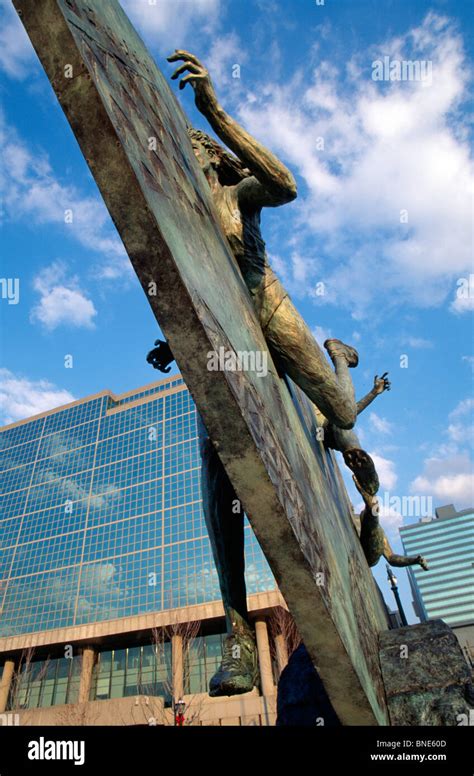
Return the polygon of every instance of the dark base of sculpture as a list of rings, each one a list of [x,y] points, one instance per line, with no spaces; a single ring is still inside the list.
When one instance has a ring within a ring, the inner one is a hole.
[[[277,726],[314,727],[318,725],[328,727],[340,727],[341,724],[333,708],[318,674],[304,645],[300,644],[290,657],[289,661],[282,673],[278,684],[277,705]]]

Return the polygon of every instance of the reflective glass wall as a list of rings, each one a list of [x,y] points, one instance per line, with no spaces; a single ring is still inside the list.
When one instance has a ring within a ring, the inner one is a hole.
[[[101,621],[216,600],[220,598],[217,576],[202,513],[196,408],[181,378],[175,378],[115,400],[109,394],[97,397],[0,431],[0,637]],[[246,523],[246,577],[249,594],[276,588],[275,581],[251,530]]]

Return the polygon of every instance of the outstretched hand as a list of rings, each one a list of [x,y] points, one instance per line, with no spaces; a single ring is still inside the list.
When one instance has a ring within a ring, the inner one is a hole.
[[[176,50],[173,54],[167,57],[168,62],[184,61],[171,76],[171,80],[176,80],[180,75],[186,72],[189,73],[180,80],[179,85],[180,90],[184,89],[187,83],[190,83],[194,90],[195,94],[195,103],[199,110],[204,113],[209,106],[217,104],[217,98],[207,69],[196,56],[184,50]]]
[[[423,556],[419,555],[418,557],[417,555],[417,562],[425,571],[429,570],[429,567],[427,561]]]
[[[375,375],[374,380],[374,391],[378,394],[382,394],[385,390],[390,391],[391,387],[391,383],[387,378],[388,372],[386,372],[380,377],[377,376],[379,375]]]

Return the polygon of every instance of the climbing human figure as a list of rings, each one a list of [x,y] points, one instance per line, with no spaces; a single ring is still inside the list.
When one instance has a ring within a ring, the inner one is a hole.
[[[196,56],[183,50],[178,50],[167,59],[171,62],[183,61],[171,77],[175,79],[182,75],[180,90],[189,82],[194,89],[196,106],[231,153],[205,132],[189,127],[188,131],[194,152],[209,185],[221,227],[242,274],[269,349],[280,373],[285,373],[298,385],[324,416],[325,429],[330,444],[343,452],[347,463],[366,493],[377,493],[378,480],[373,461],[360,447],[358,440],[351,430],[357,418],[358,408],[349,369],[358,366],[358,355],[355,349],[337,339],[326,340],[324,346],[332,363],[332,367],[269,264],[260,228],[261,208],[281,206],[296,199],[296,183],[290,171],[269,151],[228,115],[219,104],[208,71]],[[258,681],[257,655],[254,634],[247,609],[244,569],[244,511],[235,512],[237,496],[203,424],[199,418],[199,432],[202,467],[201,479],[204,514],[219,578],[228,631],[221,666],[209,683],[211,696],[231,695],[250,691]],[[158,342],[146,359],[157,368],[166,368],[173,355],[166,344]]]

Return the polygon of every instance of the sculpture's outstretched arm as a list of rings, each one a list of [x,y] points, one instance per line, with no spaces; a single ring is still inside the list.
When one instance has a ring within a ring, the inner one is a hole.
[[[375,398],[386,390],[389,391],[391,387],[391,384],[387,378],[388,372],[385,372],[380,378],[376,375],[374,378],[374,385],[370,392],[359,401],[357,403],[357,413],[358,415],[372,403]]]
[[[171,62],[182,60],[182,63],[171,77],[176,80],[182,73],[189,72],[180,82],[180,90],[189,82],[194,89],[196,106],[207,119],[218,136],[237,156],[248,168],[255,177],[250,177],[238,184],[238,194],[245,204],[252,204],[256,206],[275,206],[292,201],[297,195],[296,184],[292,174],[273,154],[254,138],[224,111],[217,99],[208,71],[195,55],[183,50],[178,50],[167,59]]]

